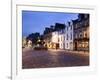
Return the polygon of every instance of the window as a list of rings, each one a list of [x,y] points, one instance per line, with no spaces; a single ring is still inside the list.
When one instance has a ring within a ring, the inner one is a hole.
[[[76,33],[75,36],[76,40],[78,37],[78,35]]]
[[[85,31],[84,33],[84,37],[86,38],[87,37],[87,33]]]
[[[60,37],[60,41],[62,41],[62,37]]]
[[[65,41],[65,37],[64,35],[64,39]]]
[[[80,33],[79,36],[79,38],[82,38],[82,33]]]
[[[67,32],[68,30],[68,25],[67,27]]]
[[[70,42],[70,47],[72,47],[72,42]]]
[[[62,49],[63,45],[61,42],[61,47]]]
[[[71,31],[72,29],[72,24],[70,27]]]
[[[66,40],[68,40],[68,33],[67,36]]]
[[[77,23],[75,26],[76,30],[77,29],[79,24]]]
[[[68,47],[68,42],[67,44],[67,49]]]
[[[70,33],[70,40],[72,40],[72,33]]]
[[[85,33],[85,37],[87,37],[87,33]]]
[[[58,39],[58,43],[60,41],[59,37]]]
[[[61,36],[61,41],[63,41],[63,36]]]

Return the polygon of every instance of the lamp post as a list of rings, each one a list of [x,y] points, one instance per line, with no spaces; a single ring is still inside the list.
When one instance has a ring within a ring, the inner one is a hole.
[[[38,36],[37,45],[39,46],[41,41],[39,37]]]

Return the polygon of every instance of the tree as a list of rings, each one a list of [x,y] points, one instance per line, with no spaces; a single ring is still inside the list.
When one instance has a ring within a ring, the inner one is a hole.
[[[27,40],[31,40],[33,45],[36,45],[38,40],[40,37],[40,33],[36,32],[37,33],[32,33],[28,35]]]

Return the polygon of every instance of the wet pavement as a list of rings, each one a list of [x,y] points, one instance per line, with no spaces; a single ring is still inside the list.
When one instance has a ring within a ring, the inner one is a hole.
[[[85,55],[84,52],[81,52],[82,54],[75,53],[71,51],[71,52],[64,50],[65,51],[59,50],[37,50],[39,51],[35,50],[29,49],[27,50],[23,50],[22,57],[22,67],[23,69],[36,68],[42,68],[57,67],[67,67],[82,66],[88,66],[89,64],[89,57],[86,53]]]

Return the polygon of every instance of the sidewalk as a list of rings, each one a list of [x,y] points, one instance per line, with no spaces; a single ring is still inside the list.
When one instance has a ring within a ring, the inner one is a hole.
[[[71,50],[73,51],[69,50],[65,50],[57,49],[58,50],[54,49],[47,49],[50,51],[55,51],[59,52],[62,51],[73,54],[80,54],[84,55],[89,56],[89,52],[87,51],[75,51]]]
[[[87,51],[68,51],[68,52],[76,54],[81,54],[82,55],[89,56],[89,52]]]

